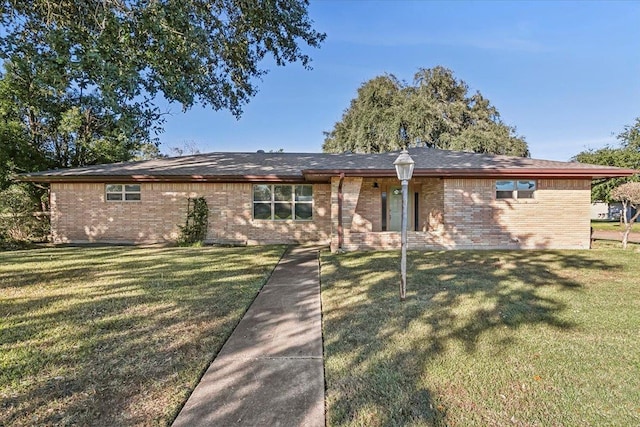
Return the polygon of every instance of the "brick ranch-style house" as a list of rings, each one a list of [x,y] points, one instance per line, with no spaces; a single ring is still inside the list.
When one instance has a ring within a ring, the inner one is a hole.
[[[207,242],[225,244],[303,243],[330,244],[332,250],[391,249],[400,247],[401,189],[393,164],[399,152],[378,154],[248,153],[215,153],[40,172],[24,175],[22,180],[49,183],[52,233],[54,243],[154,243],[175,241],[186,218],[189,198],[204,197],[209,207]],[[408,247],[412,249],[485,249],[590,248],[590,191],[592,178],[630,176],[638,171],[603,166],[413,147],[409,152],[415,162],[413,177],[409,184]]]

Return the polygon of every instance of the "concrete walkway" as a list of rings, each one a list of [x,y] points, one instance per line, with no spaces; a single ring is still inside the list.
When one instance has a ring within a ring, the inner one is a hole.
[[[197,386],[172,425],[177,427],[184,426],[324,426],[324,381],[318,253],[318,248],[293,247],[288,250],[259,294]]]
[[[623,233],[622,231],[604,230],[594,230],[592,235],[592,239],[597,240],[608,240],[621,241]],[[640,233],[636,232],[631,232],[628,238],[628,242],[633,243],[640,243]]]

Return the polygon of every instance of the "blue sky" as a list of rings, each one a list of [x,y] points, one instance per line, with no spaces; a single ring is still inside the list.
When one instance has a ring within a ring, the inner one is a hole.
[[[505,123],[514,126],[527,140],[533,157],[566,161],[582,150],[616,143],[615,136],[640,115],[640,2],[517,2],[311,1],[309,12],[316,29],[328,35],[321,49],[304,48],[313,58],[311,72],[297,63],[272,68],[259,84],[259,92],[244,109],[243,117],[238,121],[227,111],[214,111],[197,107],[183,114],[179,105],[171,105],[164,132],[160,137],[162,151],[188,143],[197,146],[201,152],[274,150],[283,149],[287,152],[321,152],[324,131],[329,131],[340,118],[361,84],[375,76],[390,73],[410,82],[416,70],[441,65],[449,68],[474,91],[478,90],[497,107]]]

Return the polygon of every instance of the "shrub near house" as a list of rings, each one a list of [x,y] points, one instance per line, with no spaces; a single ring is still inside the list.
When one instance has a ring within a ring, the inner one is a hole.
[[[49,232],[47,218],[42,215],[33,214],[38,209],[37,204],[28,189],[26,184],[22,183],[20,184],[13,184],[4,190],[0,191],[0,244],[4,243],[5,245],[22,244],[28,242],[45,240]]]

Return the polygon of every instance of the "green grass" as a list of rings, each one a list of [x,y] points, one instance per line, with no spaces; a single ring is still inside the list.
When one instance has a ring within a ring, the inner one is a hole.
[[[594,251],[479,251],[409,252],[407,301],[400,303],[398,295],[398,252],[322,254],[322,293],[328,426],[601,426],[640,425],[640,285],[640,249],[637,245],[625,251],[597,242]]]
[[[591,220],[591,227],[595,230],[613,231],[617,231],[622,232],[625,228],[624,224],[621,225],[619,221],[611,221]],[[640,223],[634,223],[632,227],[632,232],[640,232]]]
[[[266,280],[283,252],[284,246],[241,248],[58,248],[0,253],[0,425],[166,425],[172,421],[208,365],[215,356]]]

